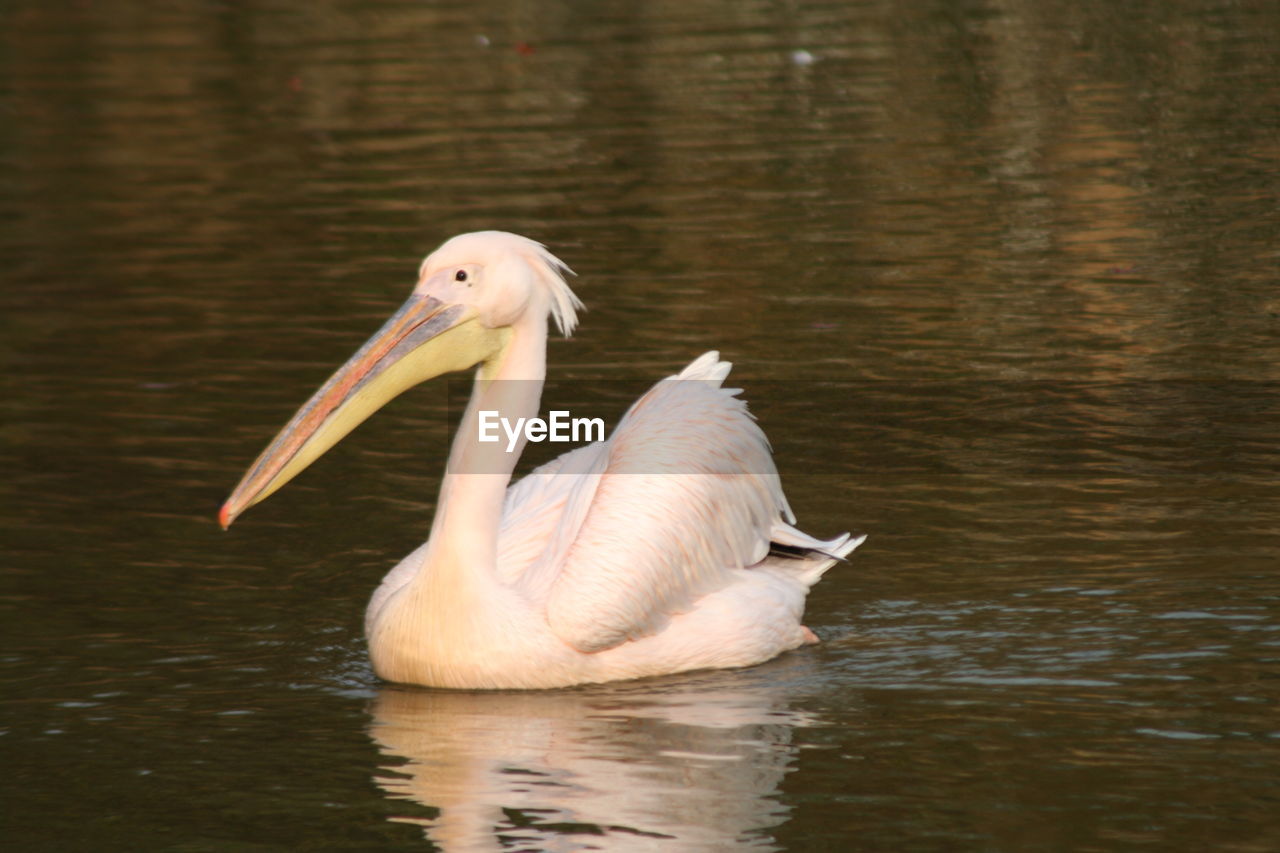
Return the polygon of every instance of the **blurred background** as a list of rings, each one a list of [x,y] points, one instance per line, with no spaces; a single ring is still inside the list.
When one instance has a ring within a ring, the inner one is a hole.
[[[867,2],[239,2],[208,0],[11,0],[0,9],[0,412],[0,530],[3,534],[4,837],[19,850],[509,849],[1273,850],[1280,846],[1280,471],[1280,249],[1280,5],[1262,0],[1120,4],[1087,0]],[[409,392],[225,535],[214,522],[218,505],[277,428],[409,293],[420,258],[453,233],[495,227],[540,239],[580,274],[572,284],[589,307],[576,336],[550,345],[551,401],[614,419],[633,393],[715,347],[768,432],[801,526],[817,535],[863,530],[870,540],[812,592],[807,620],[825,642],[758,668],[526,695],[421,691],[379,684],[366,663],[361,614],[380,576],[426,537],[449,439],[446,382]]]

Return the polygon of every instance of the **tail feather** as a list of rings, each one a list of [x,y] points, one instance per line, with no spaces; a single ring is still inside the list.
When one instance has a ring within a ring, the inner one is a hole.
[[[865,541],[866,537],[863,533],[856,536],[846,533],[829,540],[819,540],[788,525],[778,523],[772,532],[769,555],[763,563],[797,573],[811,587],[835,562],[845,562],[848,555]]]

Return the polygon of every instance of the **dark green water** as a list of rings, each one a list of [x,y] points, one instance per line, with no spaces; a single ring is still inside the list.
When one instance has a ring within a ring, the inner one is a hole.
[[[992,850],[1276,850],[1280,831],[1280,6],[1265,2],[465,3],[16,2],[0,9],[0,309],[3,578],[3,842],[13,850],[579,849]],[[668,375],[708,348],[721,349],[772,439],[792,503],[808,531],[866,530],[868,544],[813,591],[807,619],[825,643],[754,669],[527,695],[450,693],[383,686],[368,670],[360,625],[366,599],[384,572],[426,536],[449,436],[441,392],[410,392],[225,535],[215,509],[268,438],[409,292],[420,257],[454,232],[511,229],[545,241],[581,275],[573,284],[590,308],[576,337],[551,344],[551,377],[606,389]]]

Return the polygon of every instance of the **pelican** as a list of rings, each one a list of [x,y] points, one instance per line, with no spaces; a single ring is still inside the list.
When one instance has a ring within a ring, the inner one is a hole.
[[[428,686],[471,689],[553,688],[706,669],[751,666],[818,639],[801,621],[808,590],[830,566],[856,548],[865,537],[814,538],[796,528],[764,435],[734,390],[721,387],[732,366],[710,351],[655,386],[633,404],[608,438],[574,449],[510,485],[528,431],[512,444],[479,440],[482,414],[498,413],[512,423],[537,416],[545,375],[549,319],[568,337],[582,305],[565,281],[569,268],[538,242],[514,234],[490,231],[454,236],[424,260],[410,299],[300,409],[250,468],[218,513],[223,528],[293,478],[384,404],[411,386],[445,373],[476,368],[472,394],[452,445],[428,541],[392,569],[372,596],[364,623],[373,670],[384,680]]]

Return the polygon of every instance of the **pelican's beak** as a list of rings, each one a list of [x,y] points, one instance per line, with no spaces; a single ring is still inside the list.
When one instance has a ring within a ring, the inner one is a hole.
[[[218,519],[225,530],[243,511],[278,490],[383,405],[413,385],[448,372],[462,370],[488,360],[503,347],[510,330],[486,328],[480,323],[474,309],[460,304],[447,304],[431,296],[416,292],[370,340],[313,395],[261,454],[222,507]]]

